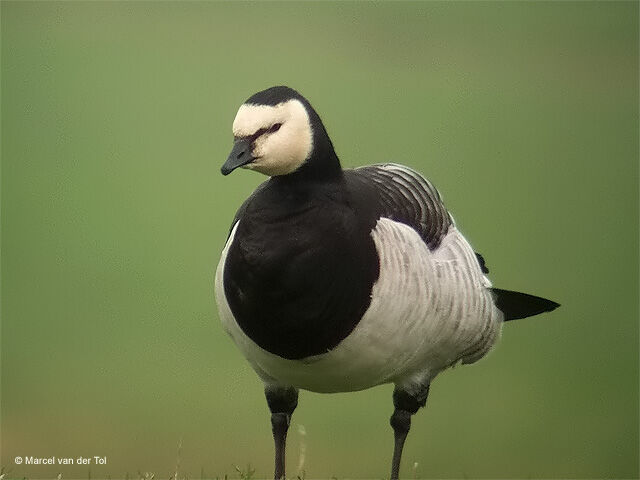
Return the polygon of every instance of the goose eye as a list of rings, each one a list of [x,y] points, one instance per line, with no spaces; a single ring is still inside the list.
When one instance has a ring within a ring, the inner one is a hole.
[[[269,133],[273,133],[278,131],[282,125],[282,123],[276,123],[272,125],[268,130]]]

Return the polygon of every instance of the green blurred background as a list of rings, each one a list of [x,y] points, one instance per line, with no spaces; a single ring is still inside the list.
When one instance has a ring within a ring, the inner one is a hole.
[[[148,471],[167,479],[180,463],[178,477],[239,476],[234,467],[251,464],[259,478],[272,475],[272,439],[261,384],[219,325],[212,291],[214,271],[235,209],[263,178],[245,170],[223,178],[218,171],[231,146],[231,122],[240,103],[253,93],[274,84],[292,85],[309,98],[323,118],[345,167],[393,160],[419,169],[438,186],[462,230],[487,260],[494,285],[542,295],[563,303],[555,313],[506,325],[500,345],[482,362],[447,372],[434,382],[428,407],[415,417],[402,464],[404,476],[447,478],[638,478],[638,2],[340,3],[2,2],[2,464],[9,477],[121,478]],[[296,476],[302,451],[307,478],[386,478],[392,449],[390,385],[363,392],[332,395],[302,393],[289,438],[288,473]],[[107,457],[107,465],[56,467],[14,465],[14,456]]]

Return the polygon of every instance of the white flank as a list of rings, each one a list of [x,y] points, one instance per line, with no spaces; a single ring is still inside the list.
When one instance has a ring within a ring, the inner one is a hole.
[[[233,229],[219,263],[216,276],[216,291],[221,320],[225,328],[263,381],[296,387],[317,392],[340,392],[360,390],[384,383],[393,382],[410,389],[412,384],[432,379],[441,371],[459,361],[470,363],[484,356],[499,337],[503,314],[494,306],[491,292],[486,288],[488,281],[481,271],[472,248],[453,225],[439,247],[432,253],[413,229],[404,224],[383,218],[378,221],[372,235],[380,261],[380,276],[373,288],[370,306],[352,333],[334,349],[326,353],[300,360],[287,360],[263,350],[243,333],[235,321],[224,295],[223,270],[229,246],[233,241],[237,225]]]

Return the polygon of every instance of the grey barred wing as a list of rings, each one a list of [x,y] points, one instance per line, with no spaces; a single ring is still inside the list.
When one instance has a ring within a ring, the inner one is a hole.
[[[376,197],[373,208],[378,216],[391,219],[408,225],[417,231],[430,250],[436,249],[454,222],[446,208],[437,189],[426,179],[417,172],[405,166],[391,163],[361,167],[351,170],[352,181],[356,183],[366,183],[373,191]]]

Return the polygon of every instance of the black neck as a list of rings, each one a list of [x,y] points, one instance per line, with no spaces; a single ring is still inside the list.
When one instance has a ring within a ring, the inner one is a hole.
[[[302,166],[292,173],[278,177],[279,181],[288,182],[290,181],[297,182],[305,180],[310,181],[330,181],[338,179],[342,177],[342,167],[327,132],[318,115],[312,107],[306,101],[306,106],[309,114],[310,122],[313,133],[313,142],[312,153]]]

